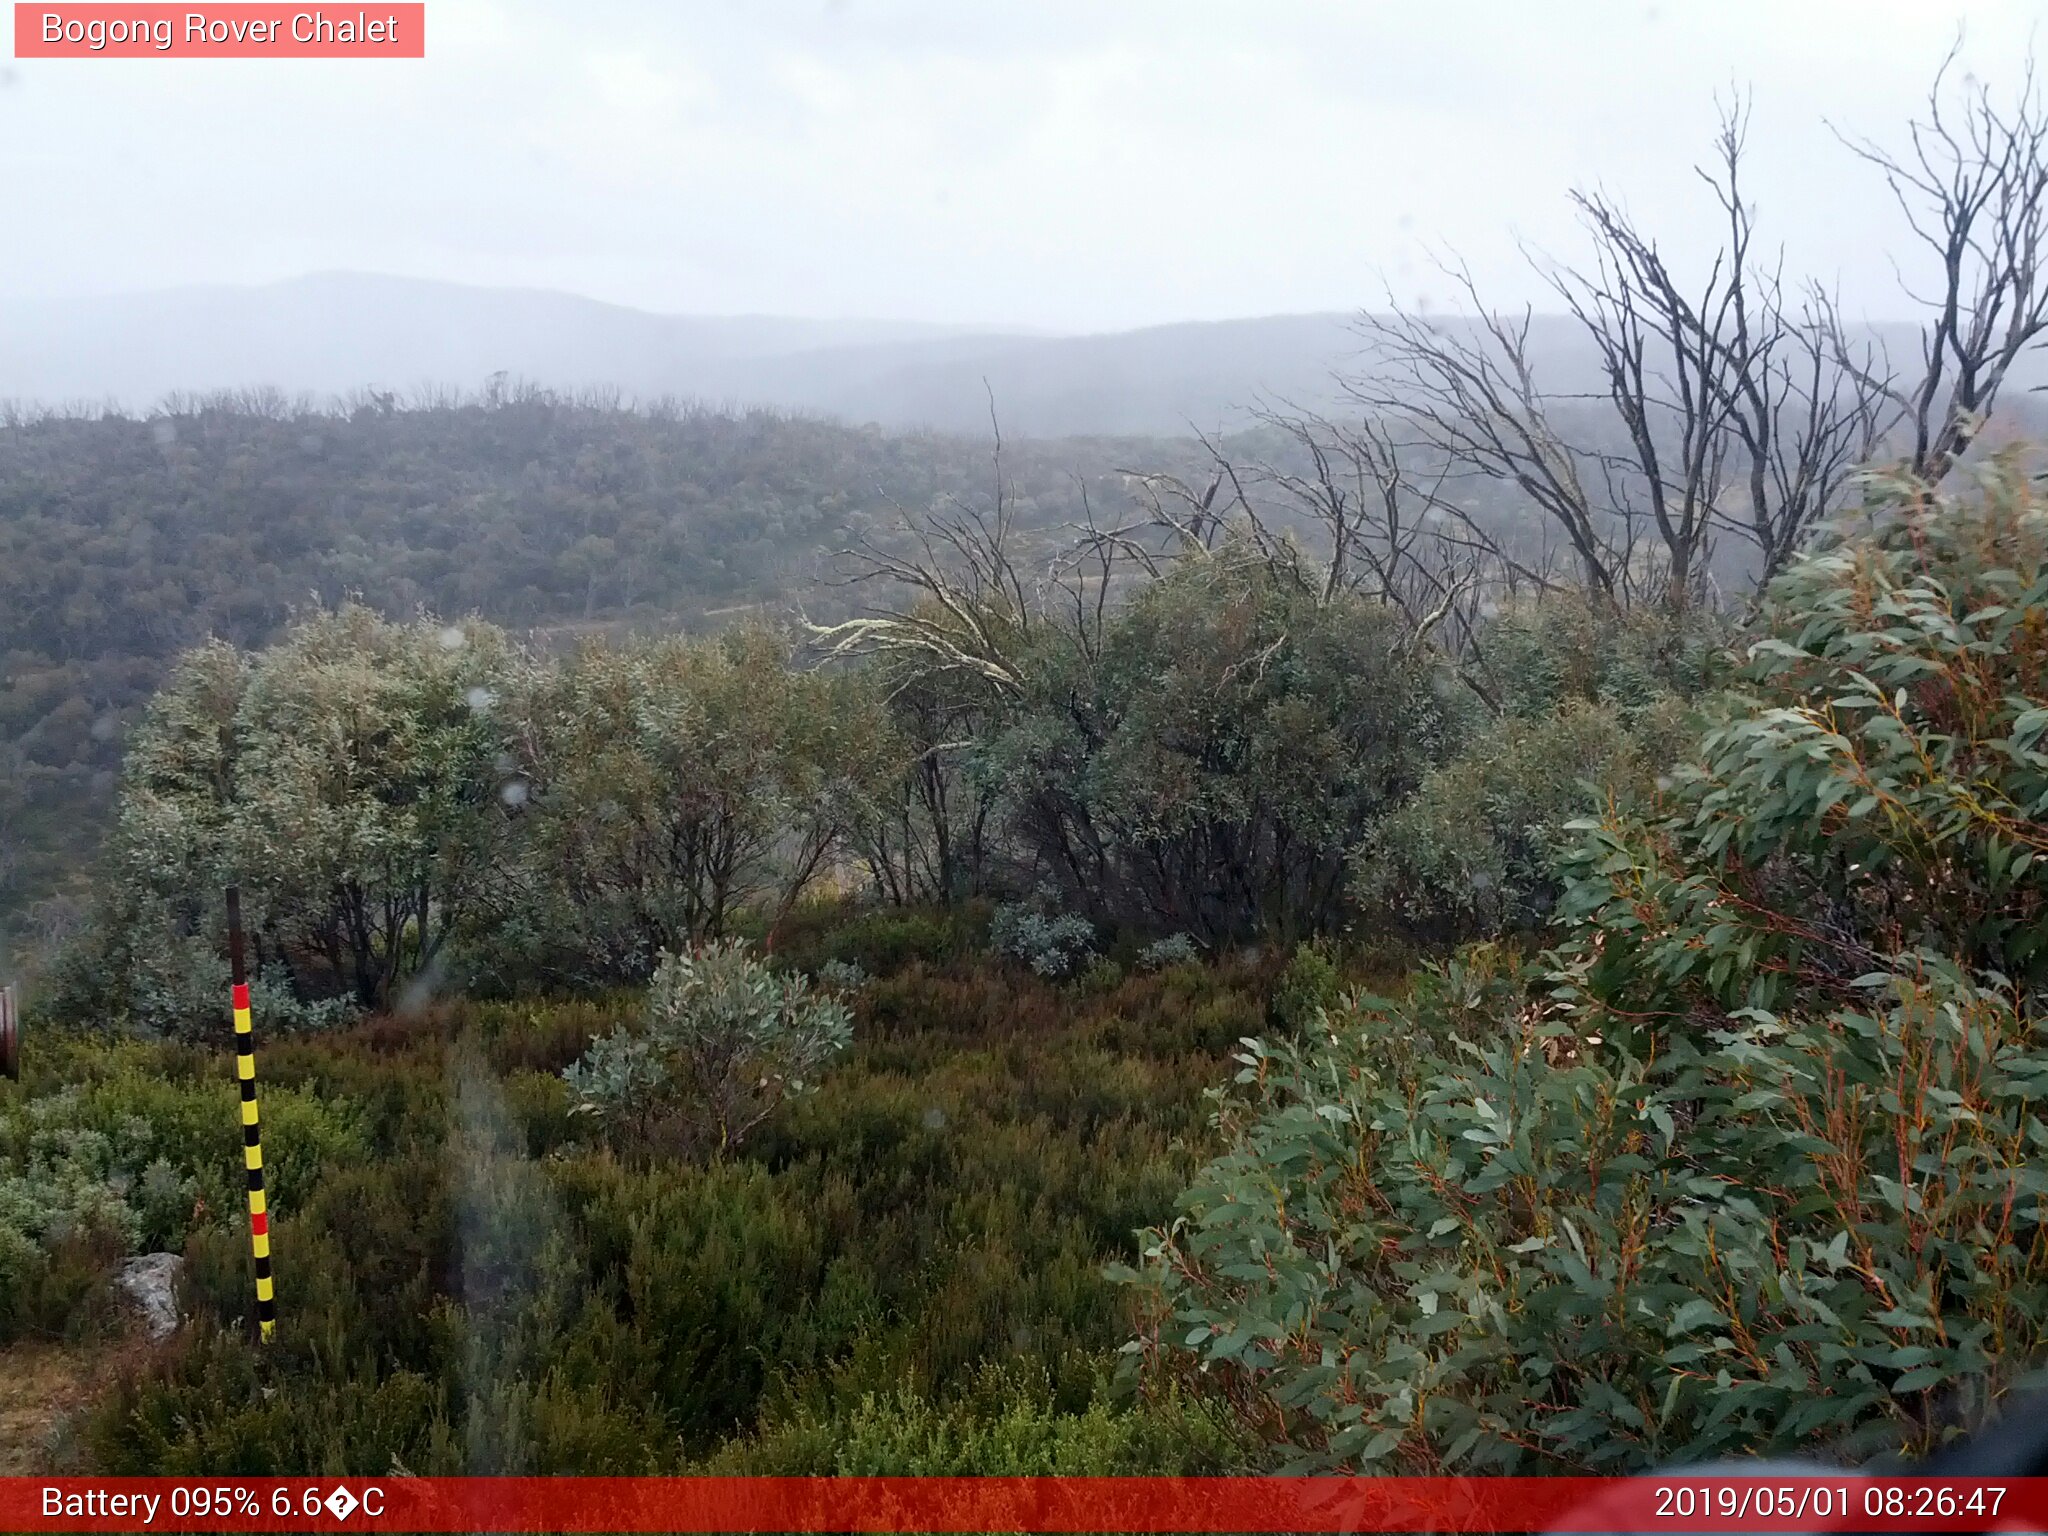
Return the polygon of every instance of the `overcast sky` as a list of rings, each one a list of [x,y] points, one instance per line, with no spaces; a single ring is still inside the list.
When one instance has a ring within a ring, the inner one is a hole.
[[[1502,301],[1534,296],[1515,239],[1570,254],[1576,234],[1563,197],[1573,184],[1600,182],[1683,250],[1710,212],[1690,171],[1712,134],[1716,91],[1753,90],[1752,189],[1794,268],[1838,279],[1853,309],[1899,313],[1889,254],[1906,250],[1883,188],[1830,138],[1825,121],[1895,141],[1961,23],[1965,62],[1993,83],[2014,81],[2044,7],[2010,0],[1688,0],[1684,3],[1200,0],[647,0],[429,0],[426,61],[7,60],[0,73],[0,299],[279,279],[338,268],[564,290],[668,312],[898,318],[1094,330],[1198,318],[1358,308],[1391,286],[1407,302],[1445,302],[1425,258],[1430,244],[1457,250]]]

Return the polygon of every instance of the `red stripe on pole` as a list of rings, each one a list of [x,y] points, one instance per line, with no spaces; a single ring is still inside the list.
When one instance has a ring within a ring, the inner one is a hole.
[[[250,1000],[248,984],[242,983],[237,983],[232,985],[231,994],[231,1005],[237,1009],[246,1010],[250,1008]]]
[[[1337,1532],[1907,1532],[2048,1529],[2048,1479],[1862,1479],[1854,1477],[1732,1477],[1694,1470],[1624,1479],[1569,1478],[418,1478],[0,1479],[0,1528],[12,1531],[121,1531],[688,1532],[1332,1533]]]
[[[250,1219],[251,1232],[253,1236],[268,1236],[268,1223],[267,1212],[253,1213]]]

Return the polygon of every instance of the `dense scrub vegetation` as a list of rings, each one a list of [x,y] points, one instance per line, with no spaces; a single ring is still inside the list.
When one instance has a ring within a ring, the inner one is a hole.
[[[1969,81],[1912,136],[1919,169],[1864,146],[1944,265],[1913,377],[1758,265],[1738,181],[1746,108],[1731,104],[1705,177],[1729,222],[1698,302],[1618,203],[1582,195],[1595,275],[1545,269],[1596,359],[1600,390],[1539,383],[1526,323],[1366,319],[1378,356],[1341,419],[1269,411],[1252,437],[1174,445],[963,443],[506,391],[402,411],[375,397],[323,414],[264,399],[171,403],[151,417],[0,420],[0,904],[44,894],[99,827],[110,835],[68,900],[40,903],[28,1081],[0,1093],[0,1336],[132,1342],[107,1281],[126,1254],[182,1252],[185,1326],[129,1356],[74,1448],[105,1472],[1602,1470],[1761,1451],[1912,1456],[1994,1409],[2048,1346],[2048,1060],[2039,1043],[2048,955],[2048,511],[2017,455],[1986,461],[1984,431],[2008,374],[2048,328],[2048,118]],[[250,1342],[218,891],[232,883],[250,920],[282,1325],[274,1348]]]
[[[1203,1096],[1243,1037],[1312,1028],[1368,954],[1346,940],[1351,845],[1483,735],[1478,695],[1357,593],[1316,596],[1295,570],[1230,541],[1183,554],[1155,584],[1083,627],[1020,626],[1016,689],[992,693],[926,669],[920,688],[891,688],[888,663],[804,671],[773,632],[744,626],[715,641],[597,640],[560,655],[521,646],[482,623],[388,622],[358,604],[306,613],[263,650],[207,645],[185,655],[138,727],[91,919],[46,997],[35,1075],[5,1111],[10,1334],[111,1328],[103,1280],[116,1258],[147,1245],[186,1253],[192,1321],[167,1351],[146,1358],[89,1425],[86,1454],[107,1469],[290,1466],[435,1469],[1136,1470],[1252,1465],[1259,1440],[1198,1392],[1129,1374],[1130,1306],[1108,1275],[1212,1146]],[[248,1295],[231,1173],[234,1125],[212,1051],[225,981],[215,888],[242,882],[264,1024],[283,1036],[263,1052],[281,1294],[293,1297],[288,1342],[266,1359],[239,1337]],[[1624,620],[1592,617],[1533,648],[1524,714],[1605,697],[1637,632]],[[951,907],[891,905],[890,869],[955,870]],[[1052,853],[1080,836],[1098,868],[1128,872],[1084,902],[1086,868]],[[1066,776],[1029,748],[1059,732],[1082,761]],[[964,735],[935,755],[919,733],[941,716]],[[957,831],[951,863],[933,853],[937,825]]]
[[[2048,1180],[2043,1179],[2042,864],[2048,845],[2048,511],[2019,476],[1995,475],[1982,498],[1952,504],[1907,483],[1879,498],[1869,533],[1793,565],[1777,584],[1741,675],[1653,802],[1577,822],[1557,868],[1563,887],[1553,948],[1529,960],[1482,945],[1431,975],[1402,1000],[1357,999],[1302,1041],[1248,1045],[1219,1123],[1227,1145],[1147,1244],[1148,1354],[1171,1376],[1198,1368],[1287,1462],[1407,1470],[1609,1468],[1820,1444],[1847,1455],[1929,1448],[2039,1366],[2048,1301]]]
[[[138,1366],[83,1430],[85,1452],[105,1470],[722,1471],[1200,1471],[1235,1464],[1231,1428],[1178,1394],[1140,1400],[1116,1385],[1128,1314],[1101,1268],[1193,1173],[1208,1087],[1233,1040],[1263,1025],[1261,972],[1189,964],[1061,989],[967,957],[973,931],[941,915],[891,920],[940,954],[891,966],[855,991],[852,1052],[729,1157],[680,1163],[637,1142],[619,1148],[575,1113],[563,1071],[592,1041],[639,1014],[630,994],[573,1002],[464,1003],[266,1044],[261,1055],[283,1329],[267,1357],[245,1337],[250,1292],[231,1176],[237,1138],[217,1051],[170,1044],[41,1041],[26,1096],[0,1108],[2,1229],[23,1219],[54,1242],[1,1258],[0,1331],[92,1335],[112,1322],[105,1308],[80,1308],[107,1256],[137,1242],[184,1249],[194,1320],[170,1348]],[[809,966],[856,946],[880,968],[893,945],[886,926],[825,909],[800,916],[785,951]]]
[[[109,1330],[106,1272],[139,1246],[183,1248],[193,1324],[135,1368],[87,1426],[86,1454],[109,1470],[1153,1470],[1185,1467],[1610,1468],[1761,1449],[1923,1450],[2004,1392],[2039,1355],[2047,1187],[2037,1175],[2043,816],[2048,809],[2048,518],[2023,474],[2000,468],[1968,495],[1872,480],[1865,509],[1777,579],[1754,626],[1702,611],[1621,612],[1559,594],[1482,615],[1457,649],[1254,522],[1169,546],[1111,603],[1009,580],[1001,522],[953,524],[993,578],[967,587],[940,573],[904,608],[811,633],[837,664],[812,669],[771,629],[534,650],[477,621],[390,623],[358,604],[304,614],[269,648],[189,652],[138,728],[92,921],[59,974],[33,1079],[0,1108],[0,1331]],[[285,1338],[268,1357],[249,1346],[227,1085],[209,1048],[223,982],[213,888],[243,882],[261,971]],[[1466,945],[1403,979],[1404,953]]]
[[[75,1452],[106,1473],[742,1472],[1607,1471],[1760,1451],[1910,1457],[1993,1410],[2047,1347],[2048,508],[2017,454],[1987,461],[1985,431],[2008,376],[2048,330],[2048,115],[1939,78],[1905,160],[1861,143],[1940,265],[1915,363],[1856,341],[1829,300],[1762,264],[1740,178],[1747,106],[1730,103],[1704,176],[1727,231],[1697,290],[1615,200],[1581,194],[1591,264],[1543,268],[1590,350],[1596,388],[1538,380],[1528,318],[1367,317],[1375,355],[1340,419],[1276,412],[1235,442],[970,446],[775,418],[567,402],[539,391],[318,413],[264,399],[170,403],[153,417],[0,419],[0,903],[46,892],[110,805],[90,887],[44,906],[27,1081],[0,1092],[0,1336],[132,1342],[106,1282],[126,1254],[182,1252],[185,1326],[127,1359]],[[224,885],[249,914],[281,1321],[274,1347],[252,1343],[233,1096],[221,1049]]]

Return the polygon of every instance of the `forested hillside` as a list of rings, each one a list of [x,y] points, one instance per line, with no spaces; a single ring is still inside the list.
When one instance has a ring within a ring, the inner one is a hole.
[[[994,467],[989,440],[862,430],[787,415],[681,408],[632,411],[600,398],[577,402],[531,390],[397,409],[378,399],[338,413],[301,411],[265,394],[178,403],[145,419],[95,414],[22,414],[0,421],[0,928],[71,879],[94,846],[119,765],[125,729],[178,653],[212,636],[249,647],[271,639],[294,608],[354,596],[386,616],[476,614],[515,630],[560,635],[616,623],[700,631],[760,608],[839,615],[851,599],[830,586],[832,552],[865,541],[901,545],[905,513],[990,494]],[[1080,517],[1084,492],[1121,504],[1117,467],[1168,468],[1189,456],[1185,445],[1107,440],[1006,443],[1000,466],[1020,530]]]

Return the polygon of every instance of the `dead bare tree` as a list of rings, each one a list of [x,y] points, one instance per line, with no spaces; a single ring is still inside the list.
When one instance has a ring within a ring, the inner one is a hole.
[[[912,754],[896,801],[855,831],[854,839],[882,889],[894,899],[956,900],[979,889],[986,861],[993,800],[963,769],[963,756],[987,725],[1034,690],[1034,650],[1045,631],[1056,628],[1090,666],[1099,659],[1114,593],[1133,564],[1157,577],[1164,551],[1155,537],[1148,548],[1144,520],[1124,527],[1099,526],[1085,482],[1079,484],[1085,516],[1068,541],[1021,535],[1003,466],[1003,439],[991,396],[992,486],[985,501],[953,497],[924,512],[897,507],[908,549],[887,548],[870,539],[840,554],[846,569],[838,584],[869,588],[874,596],[857,616],[836,624],[806,625],[821,664],[866,661],[883,677],[893,713]]]
[[[1739,99],[1724,109],[1714,160],[1699,171],[1724,210],[1726,235],[1701,276],[1688,284],[1619,201],[1599,191],[1573,194],[1593,252],[1583,268],[1529,254],[1591,346],[1612,432],[1586,432],[1583,397],[1540,388],[1529,351],[1529,312],[1514,321],[1486,309],[1466,268],[1446,266],[1480,319],[1460,328],[1397,312],[1365,322],[1387,366],[1353,391],[1364,405],[1403,423],[1405,430],[1468,472],[1515,484],[1565,536],[1589,591],[1617,605],[1648,598],[1678,609],[1696,598],[1708,578],[1715,534],[1730,526],[1757,542],[1768,571],[1839,487],[1837,440],[1855,437],[1844,421],[1863,421],[1871,391],[1832,363],[1828,349],[1809,342],[1806,351],[1826,375],[1808,383],[1792,367],[1799,332],[1784,310],[1779,275],[1757,259],[1753,208],[1742,197],[1740,174],[1748,113]],[[1732,522],[1723,507],[1738,463],[1747,460],[1750,515]],[[1558,425],[1564,405],[1574,407],[1576,439]]]
[[[1698,172],[1723,211],[1723,237],[1701,276],[1686,281],[1619,201],[1598,191],[1573,195],[1592,249],[1581,267],[1529,255],[1593,348],[1609,426],[1586,427],[1583,395],[1549,392],[1538,383],[1529,338],[1532,317],[1490,310],[1461,264],[1443,266],[1477,318],[1443,323],[1400,310],[1363,320],[1379,366],[1350,385],[1354,400],[1456,470],[1516,487],[1569,546],[1585,588],[1615,605],[1648,599],[1679,609],[1708,581],[1716,535],[1728,531],[1755,545],[1754,574],[1766,581],[1845,498],[1857,467],[1877,456],[1902,420],[1908,426],[1907,469],[1938,481],[1973,441],[2015,360],[2048,328],[2048,287],[2040,271],[2048,225],[2048,123],[2029,63],[2017,105],[2003,110],[1973,81],[1958,109],[1947,102],[1952,53],[1936,76],[1924,118],[1911,125],[1911,154],[1893,155],[1864,140],[1843,141],[1883,172],[1915,236],[1938,256],[1942,282],[1924,301],[1930,312],[1919,373],[1902,380],[1872,336],[1854,337],[1831,294],[1809,285],[1788,298],[1780,258],[1761,253],[1742,178],[1748,111],[1741,97],[1724,107],[1713,156]],[[1500,535],[1466,518],[1469,532],[1502,553]]]
[[[1741,178],[1749,108],[1739,96],[1723,109],[1712,162],[1697,171],[1724,213],[1725,240],[1699,296],[1689,304],[1654,247],[1615,205],[1593,197],[1579,200],[1609,250],[1627,262],[1630,278],[1616,307],[1632,308],[1627,288],[1645,296],[1668,353],[1667,375],[1678,391],[1664,411],[1678,451],[1670,490],[1657,470],[1650,394],[1636,369],[1617,404],[1627,418],[1657,523],[1673,556],[1672,582],[1683,591],[1684,559],[1696,559],[1713,528],[1726,527],[1755,545],[1759,585],[1777,572],[1813,525],[1837,506],[1853,469],[1870,458],[1897,415],[1886,396],[1876,347],[1866,340],[1858,359],[1824,291],[1809,288],[1795,309],[1786,299],[1780,252],[1767,267],[1754,255],[1755,211],[1744,197]]]
[[[1297,407],[1266,405],[1255,412],[1255,420],[1276,442],[1275,450],[1261,454],[1196,433],[1212,463],[1204,484],[1161,473],[1124,471],[1139,512],[1115,530],[1089,530],[1079,549],[1092,555],[1113,547],[1153,577],[1162,573],[1164,558],[1196,559],[1245,553],[1322,606],[1346,596],[1381,603],[1401,616],[1409,647],[1431,643],[1454,661],[1470,686],[1492,708],[1497,699],[1477,655],[1484,617],[1512,598],[1524,580],[1548,585],[1549,577],[1523,567],[1491,540],[1476,536],[1443,493],[1450,463],[1439,459],[1433,472],[1412,461],[1387,425],[1371,416],[1343,419]]]
[[[1013,509],[1002,470],[1003,440],[991,397],[993,493],[985,506],[950,496],[943,506],[919,516],[899,507],[902,529],[917,545],[915,553],[897,554],[868,539],[841,554],[850,568],[840,584],[880,587],[890,598],[839,624],[806,626],[827,662],[880,656],[917,662],[916,675],[965,677],[1001,695],[1017,695],[1024,686],[1018,661],[1041,611],[1041,596],[1019,566]]]
[[[2010,107],[1999,107],[1987,86],[1967,75],[1960,83],[1959,102],[1948,101],[1948,80],[1960,52],[1960,38],[1938,70],[1921,115],[1909,124],[1907,151],[1894,153],[1865,138],[1836,134],[1851,151],[1882,174],[1915,239],[1936,258],[1937,286],[1917,293],[1902,275],[1902,287],[1931,314],[1923,333],[1919,374],[1902,383],[1876,371],[1858,375],[1883,392],[1905,417],[1911,438],[1906,467],[1919,479],[1936,483],[1948,473],[1978,435],[2015,360],[2048,329],[2048,286],[2043,277],[2044,237],[2048,237],[2048,125],[2031,57],[2025,63],[2020,90]]]
[[[1833,298],[1820,289],[1810,290],[1795,315],[1781,305],[1774,278],[1769,301],[1773,327],[1757,340],[1754,360],[1742,374],[1742,398],[1732,420],[1747,462],[1745,501],[1727,514],[1728,525],[1755,546],[1759,556],[1758,585],[1768,582],[1793,555],[1813,527],[1841,506],[1856,470],[1877,457],[1887,432],[1896,426],[1900,415],[1884,384],[1889,376],[1875,340],[1852,341],[1840,324]]]
[[[1586,587],[1607,601],[1620,602],[1627,594],[1630,572],[1627,550],[1616,545],[1610,520],[1589,485],[1589,472],[1598,467],[1592,456],[1573,446],[1552,422],[1551,401],[1538,386],[1529,340],[1532,311],[1514,317],[1490,310],[1482,303],[1468,268],[1447,262],[1443,270],[1468,298],[1478,319],[1470,326],[1442,323],[1399,309],[1362,318],[1362,328],[1377,354],[1379,367],[1367,375],[1342,380],[1350,399],[1367,415],[1397,424],[1398,442],[1448,466],[1443,477],[1454,483],[1476,477],[1514,485],[1564,535]],[[1470,533],[1502,559],[1511,558],[1505,543],[1473,518],[1463,519]]]

